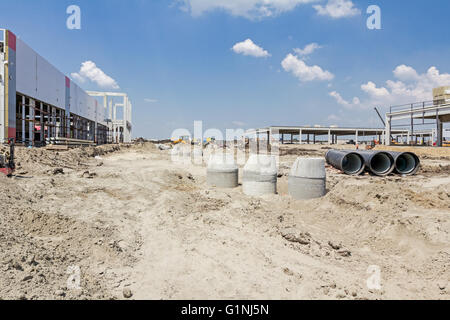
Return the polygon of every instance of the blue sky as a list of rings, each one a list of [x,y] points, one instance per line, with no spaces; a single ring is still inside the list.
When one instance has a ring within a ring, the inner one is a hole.
[[[205,128],[251,128],[272,125],[330,125],[379,127],[380,123],[373,110],[374,106],[385,106],[432,99],[431,88],[436,85],[450,85],[450,44],[448,38],[450,4],[447,0],[421,1],[391,0],[353,1],[350,7],[340,8],[341,17],[333,17],[333,2],[348,5],[349,0],[298,0],[185,0],[181,1],[169,0],[96,0],[74,1],[50,0],[18,0],[1,3],[0,26],[10,29],[59,69],[75,80],[83,62],[91,61],[121,88],[117,90],[127,92],[133,101],[134,137],[168,138],[175,128],[192,128],[194,120],[203,120]],[[81,9],[81,30],[66,29],[66,7],[77,4]],[[368,5],[377,5],[381,8],[382,30],[369,30],[366,25]],[[231,48],[249,38],[266,56],[245,55],[249,46],[241,45],[241,51]],[[88,90],[114,90],[88,79],[81,86]],[[297,53],[311,42],[320,47],[307,55]],[[333,76],[324,76],[325,71]]]

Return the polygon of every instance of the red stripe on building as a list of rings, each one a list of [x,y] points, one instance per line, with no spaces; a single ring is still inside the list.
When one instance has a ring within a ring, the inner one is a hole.
[[[16,137],[16,128],[14,128],[8,127],[8,138],[12,138],[15,139]]]
[[[69,88],[70,88],[71,83],[69,82],[71,82],[70,77],[69,79],[66,75],[65,79],[66,87]]]
[[[14,34],[10,31],[8,29],[8,47],[14,51],[16,51],[16,38],[15,34]]]

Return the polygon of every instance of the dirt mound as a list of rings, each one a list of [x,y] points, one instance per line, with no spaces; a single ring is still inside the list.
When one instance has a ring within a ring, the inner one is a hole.
[[[103,155],[123,149],[123,146],[113,145],[105,145],[105,146],[77,148],[64,151],[51,150],[44,148],[32,148],[16,147],[15,152],[16,173],[20,175],[29,174],[48,173],[50,169],[59,168],[77,170],[87,168],[87,161],[94,157]],[[9,147],[3,146],[0,148],[0,152]]]
[[[134,258],[113,244],[118,235],[114,226],[104,224],[99,221],[89,223],[58,213],[51,213],[41,209],[44,196],[58,189],[55,183],[56,177],[48,182],[41,182],[39,188],[32,190],[24,189],[21,185],[25,178],[16,177],[11,179],[0,175],[0,254],[0,300],[5,299],[110,299],[114,298],[109,287],[104,261],[108,261],[109,268],[114,266],[122,267]],[[55,166],[77,168],[88,158],[119,150],[118,146],[102,146],[104,147],[76,149],[58,153],[42,149],[18,149],[18,160],[23,171],[38,172],[47,167]],[[78,269],[80,277],[80,289],[72,288],[68,281],[70,276],[76,275]]]

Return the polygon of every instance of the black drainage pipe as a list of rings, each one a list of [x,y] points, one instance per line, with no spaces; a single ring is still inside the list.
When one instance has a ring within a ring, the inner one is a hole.
[[[326,155],[326,160],[328,164],[339,170],[340,170],[346,174],[351,175],[359,175],[364,172],[366,166],[365,161],[363,157],[357,153],[349,151],[337,150],[329,150]]]
[[[367,170],[373,174],[379,176],[386,176],[390,174],[394,171],[395,167],[395,161],[393,156],[389,152],[379,151],[364,151],[356,150],[355,152],[362,156],[364,158],[366,166],[366,170]]]
[[[397,152],[387,151],[394,158],[395,166],[395,172],[401,175],[406,176],[413,175],[417,173],[420,167],[420,161],[419,157],[415,154],[411,152]]]

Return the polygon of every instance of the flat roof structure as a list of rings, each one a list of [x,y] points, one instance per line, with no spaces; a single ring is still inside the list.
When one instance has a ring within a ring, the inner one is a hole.
[[[358,143],[360,137],[378,136],[380,140],[384,138],[385,134],[385,128],[373,128],[355,127],[355,128],[331,126],[327,127],[317,126],[271,126],[266,128],[252,129],[245,132],[245,137],[265,135],[272,141],[274,135],[280,135],[283,143],[284,141],[284,135],[291,135],[291,142],[293,142],[293,136],[299,136],[299,140],[300,144],[304,141],[303,136],[306,135],[306,141],[310,143],[311,137],[314,144],[316,141],[316,137],[327,136],[329,144],[333,144],[337,143],[338,137],[349,136],[355,136],[354,142]],[[409,130],[398,129],[400,130],[393,130],[390,134],[399,135],[407,135]]]

